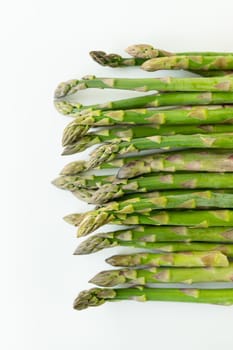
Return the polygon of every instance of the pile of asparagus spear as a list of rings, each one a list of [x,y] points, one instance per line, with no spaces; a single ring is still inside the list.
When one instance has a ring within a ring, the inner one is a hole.
[[[194,72],[197,76],[178,78],[168,77],[156,78],[152,77],[136,79],[87,76],[80,80],[75,79],[59,84],[55,92],[55,105],[58,111],[73,118],[64,130],[62,142],[64,147],[63,156],[81,152],[93,145],[98,145],[87,160],[80,160],[67,164],[62,170],[60,176],[53,181],[54,185],[71,192],[80,199],[96,206],[86,213],[74,213],[66,216],[64,220],[75,226],[79,226],[77,236],[82,237],[107,224],[119,225],[119,230],[94,234],[82,242],[75,251],[76,255],[93,253],[106,248],[122,246],[141,248],[141,252],[109,257],[106,262],[120,269],[102,271],[89,281],[100,287],[81,292],[75,300],[74,308],[79,310],[91,306],[98,306],[106,301],[129,300],[145,301],[150,300],[195,302],[228,305],[233,304],[233,291],[231,287],[209,289],[203,288],[190,288],[190,284],[206,282],[233,282],[233,182],[233,53],[215,52],[193,52],[173,53],[155,48],[150,45],[133,45],[126,50],[130,57],[124,58],[117,54],[107,54],[102,51],[91,51],[92,58],[103,66],[118,67],[138,66],[147,71],[182,69]],[[80,90],[91,88],[132,90],[140,92],[155,91],[151,94],[86,106],[68,99]],[[182,283],[183,288],[159,288],[164,283]]]

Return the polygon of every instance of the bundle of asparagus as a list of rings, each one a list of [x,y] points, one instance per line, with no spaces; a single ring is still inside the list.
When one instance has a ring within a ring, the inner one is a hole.
[[[87,76],[80,80],[75,79],[60,84],[55,91],[55,106],[60,113],[74,118],[65,128],[62,139],[63,155],[75,154],[95,145],[104,144],[95,149],[88,160],[79,160],[66,164],[53,184],[72,193],[80,199],[97,206],[88,212],[70,214],[64,218],[68,223],[79,227],[77,237],[84,236],[106,224],[127,225],[124,229],[94,235],[82,242],[75,251],[74,255],[89,254],[107,248],[119,246],[143,249],[140,253],[111,256],[105,262],[122,268],[99,273],[89,281],[101,287],[124,286],[116,289],[95,288],[80,293],[73,304],[75,309],[101,305],[106,301],[125,300],[150,300],[195,302],[228,305],[233,304],[233,289],[195,289],[186,287],[194,282],[233,282],[233,265],[230,261],[233,255],[233,53],[215,52],[184,52],[174,53],[141,44],[130,46],[126,51],[131,57],[123,57],[117,54],[107,54],[102,51],[91,51],[91,57],[102,66],[117,67],[139,66],[146,71],[182,69],[192,72],[202,77],[174,78],[170,77],[133,79],[119,78],[99,78]],[[76,102],[70,102],[66,97],[83,89],[90,88],[133,90],[143,92],[157,90],[154,94],[86,106]],[[153,283],[171,283],[171,289],[157,289]],[[182,283],[184,288],[178,289],[172,287],[172,283]]]

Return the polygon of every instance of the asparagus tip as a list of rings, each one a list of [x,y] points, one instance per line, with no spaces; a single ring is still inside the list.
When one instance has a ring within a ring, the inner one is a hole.
[[[136,57],[146,59],[154,57],[157,57],[159,53],[157,49],[155,49],[152,45],[146,44],[138,44],[136,45],[132,45],[128,47],[125,51],[130,55],[134,57]]]
[[[89,282],[99,286],[106,287],[111,287],[117,285],[122,284],[125,282],[125,278],[120,272],[120,270],[106,270],[108,271],[103,271],[95,275]]]
[[[101,226],[105,224],[109,221],[110,218],[109,213],[105,212],[98,212],[92,211],[94,212],[90,212],[88,216],[87,214],[84,219],[80,224],[78,232],[78,237],[84,236],[91,232],[92,232]]]
[[[98,306],[102,304],[107,300],[109,299],[113,299],[116,295],[115,291],[110,289],[91,288],[93,289],[82,291],[75,300],[73,305],[74,309],[78,310],[82,310],[85,309],[90,306]]]
[[[85,217],[85,213],[76,213],[74,214],[70,214],[64,217],[63,216],[63,220],[72,225],[75,226],[79,225],[79,224],[83,219]]]
[[[106,59],[107,55],[104,51],[92,51],[89,53],[93,60],[99,64],[103,66],[106,66],[108,64],[107,57]]]
[[[101,146],[96,149],[91,153],[91,157],[88,163],[88,166],[91,168],[95,167],[105,162],[109,161],[114,158],[119,149],[119,145],[116,143],[108,143],[110,144],[105,144]]]
[[[106,184],[102,186],[94,193],[93,198],[93,202],[96,203],[103,203],[108,202],[108,201],[119,197],[124,194],[123,193],[122,190],[120,190],[118,185],[116,184]]]
[[[65,128],[62,139],[62,146],[72,145],[74,143],[81,137],[85,135],[88,131],[90,127],[91,126],[85,125],[80,125],[79,126],[78,121],[74,121],[70,123],[69,123],[67,127]]]
[[[64,97],[72,93],[73,93],[72,90],[74,87],[78,85],[79,81],[75,79],[69,81],[60,83],[57,87],[54,94],[54,97],[59,99],[60,98]]]
[[[86,161],[82,160],[78,161],[76,161],[69,163],[63,167],[63,168],[60,173],[60,175],[75,175],[81,172],[86,170]]]
[[[74,255],[81,255],[94,253],[103,249],[114,247],[118,245],[117,242],[113,242],[112,243],[110,235],[106,233],[102,233],[90,237],[81,243],[77,248],[74,253]]]

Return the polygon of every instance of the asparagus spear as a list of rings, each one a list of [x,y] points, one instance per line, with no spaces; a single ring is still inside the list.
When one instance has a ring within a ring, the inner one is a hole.
[[[180,56],[224,56],[233,55],[233,52],[208,52],[210,51],[204,52],[181,52],[175,53],[155,48],[151,45],[145,44],[138,44],[136,45],[132,45],[128,47],[125,51],[130,55],[133,57],[138,58],[148,59],[158,57]]]
[[[233,177],[231,173],[208,173],[208,176],[206,173],[199,173],[185,173],[163,174],[153,174],[153,176],[149,176],[132,179],[126,179],[118,180],[118,182],[113,183],[104,185],[96,191],[93,197],[93,202],[98,203],[103,203],[113,199],[118,198],[128,193],[139,192],[148,192],[156,190],[170,189],[186,189],[205,188],[214,189],[233,188]],[[207,175],[209,180],[207,182]]]
[[[103,304],[108,301],[132,300],[137,301],[162,301],[185,302],[205,303],[210,304],[225,305],[225,306],[233,304],[233,289],[169,289],[140,287],[142,288],[129,288],[109,289],[93,288],[89,290],[82,291],[75,300],[73,307],[77,310],[82,310],[88,307],[98,306]]]
[[[221,267],[225,267],[229,265],[227,258],[225,255],[218,251],[197,252],[192,252],[168,253],[159,254],[149,253],[142,253],[119,255],[115,255],[111,257],[106,259],[106,262],[113,266],[133,267],[140,266],[148,266],[155,267],[159,266],[190,267],[201,267],[206,266]]]
[[[159,93],[150,95],[142,96],[120,100],[111,101],[99,104],[89,105],[83,105],[79,103],[73,103],[61,100],[57,100],[54,102],[57,109],[61,114],[77,117],[81,113],[86,113],[95,110],[99,110],[103,111],[110,110],[129,109],[136,108],[146,108],[153,107],[177,105],[183,106],[208,105],[232,104],[233,98],[233,93],[229,92],[201,92],[203,93],[195,92],[167,92],[165,93]],[[82,134],[83,130],[81,127],[79,133]]]
[[[178,195],[156,196],[144,199],[136,197],[122,202],[113,202],[97,210],[88,213],[80,224],[78,235],[83,236],[91,232],[113,220],[116,216],[114,215],[125,214],[130,214],[137,213],[148,214],[154,210],[159,209],[177,209],[182,208],[186,209],[195,208],[233,208],[233,195],[231,194],[216,193],[209,191],[204,191],[198,192]]]
[[[195,92],[199,91],[220,92],[229,92],[233,91],[233,77],[228,76],[226,77],[196,78],[175,78],[171,77],[155,78],[115,78],[97,77],[89,75],[81,79],[82,80],[75,79],[60,83],[55,92],[55,98],[61,98],[75,93],[81,90],[91,88],[132,90],[142,92],[157,90],[158,91],[171,91]]]
[[[131,193],[127,194],[120,198],[115,200],[116,202],[121,201],[125,201],[137,198],[138,199],[143,199],[167,196],[181,195],[188,194],[196,192],[200,192],[200,189],[194,189],[190,190],[167,190],[148,192],[141,192]],[[93,199],[96,189],[93,189],[80,187],[71,192],[73,195],[79,199],[84,201],[90,204],[96,204],[95,210],[97,210],[102,207],[110,205],[109,204],[109,202],[105,203],[101,203],[99,204],[93,201]],[[233,190],[229,189],[224,189],[218,190],[220,189],[214,189],[215,194],[216,193],[227,193],[232,194]],[[86,215],[90,214],[88,212]],[[75,223],[71,223],[74,224],[75,226]]]
[[[143,150],[164,149],[168,150],[175,147],[202,148],[233,148],[233,133],[221,133],[219,134],[204,134],[182,135],[182,134],[167,136],[159,136],[159,135],[142,138],[133,139],[129,142],[126,141],[122,142],[108,143],[100,146],[92,152],[88,165],[91,168],[97,166],[103,162],[110,161],[115,158],[119,155],[125,155],[123,154],[138,152]]]
[[[118,225],[153,225],[158,226],[162,225],[177,226],[189,226],[206,228],[209,227],[217,227],[222,226],[229,227],[233,226],[233,210],[198,210],[190,211],[192,210],[180,211],[176,211],[153,211],[149,214],[121,214],[115,213],[111,218],[108,223]],[[80,214],[73,214],[69,215],[64,218],[68,223],[75,225],[79,225],[79,224],[83,226],[87,216],[88,216],[89,212],[82,215],[82,220],[80,223]],[[85,231],[83,228],[78,230],[78,237],[85,235],[91,232],[91,230],[85,227]],[[102,213],[103,219],[107,214]]]
[[[192,71],[199,70],[222,70],[220,69],[233,70],[233,55],[215,56],[196,56],[198,55],[192,56],[187,56],[175,56],[155,58],[150,59],[144,62],[141,66],[141,68],[147,71],[151,71],[173,69],[177,69],[194,70]]]
[[[145,285],[149,283],[183,283],[187,284],[207,282],[232,282],[233,278],[233,263],[230,263],[228,267],[224,267],[218,268],[219,267],[199,268],[181,268],[183,267],[176,268],[172,268],[156,267],[144,269],[122,269],[102,271],[93,277],[90,282],[99,286],[108,287],[112,287],[117,285],[126,283],[132,285]]]
[[[74,192],[81,188],[85,188],[89,190],[97,189],[93,197],[93,203],[100,203],[117,198],[129,193],[142,192],[150,192],[155,190],[172,189],[185,189],[206,188],[206,173],[188,173],[160,174],[150,174],[134,179],[127,179],[117,180],[115,176],[111,175],[92,175],[78,176],[74,175],[70,176],[61,176],[52,181],[53,184],[59,188]],[[233,176],[229,173],[210,173],[211,177],[208,181],[208,188],[223,189],[229,189],[233,188]]]
[[[123,214],[115,214],[115,218],[110,222],[111,224],[122,225],[150,225],[159,226],[163,225],[170,226],[190,226],[199,228],[218,227],[229,227],[233,226],[233,211],[231,210],[185,210],[187,211],[181,210],[174,211],[155,211],[150,213],[150,215],[136,214],[131,214],[127,215]],[[82,220],[85,218],[85,214],[72,214],[65,217],[64,219],[71,224],[75,225],[75,226],[80,224],[80,216]]]
[[[125,241],[127,242],[123,242],[123,246],[138,248],[142,248],[147,250],[160,252],[164,253],[171,252],[186,252],[201,251],[199,252],[206,251],[219,251],[223,253],[228,257],[233,257],[233,244],[223,244],[207,243],[193,242],[191,243],[171,242],[155,243],[147,242],[129,241],[131,242]],[[73,255],[80,255],[85,254],[82,249],[81,251],[79,246],[75,251]],[[232,278],[233,280],[233,273]]]
[[[126,58],[114,53],[112,54],[106,54],[106,52],[100,51],[91,51],[90,54],[94,61],[103,66],[108,66],[114,68],[119,67],[140,66],[145,62],[148,60],[145,58],[140,58],[136,57]],[[194,72],[200,75],[205,76],[223,76],[227,75],[232,74],[231,70],[225,71],[227,70],[218,70],[212,71],[208,70],[208,71],[199,70],[195,69]],[[192,59],[193,56],[190,57],[187,53],[184,57]],[[211,58],[214,56],[202,56],[201,54],[201,58],[205,57],[209,58]],[[225,60],[225,56],[216,56],[219,58],[219,57],[223,57]],[[174,58],[169,56],[165,57],[167,58]],[[187,69],[191,71],[193,70],[191,69]],[[198,55],[193,55],[196,56]],[[157,57],[159,56],[154,56]]]
[[[226,133],[233,132],[233,125],[220,125],[204,125],[196,126],[190,125],[162,126],[158,125],[142,126],[142,125],[129,128],[125,128],[125,127],[109,129],[98,130],[88,134],[79,139],[79,138],[73,143],[67,140],[65,143],[66,147],[61,155],[69,155],[81,152],[94,145],[99,144],[105,142],[118,142],[125,141],[130,142],[134,138],[145,137],[159,135],[172,135],[179,134],[186,135],[198,133],[202,132],[209,133]]]
[[[163,226],[159,227],[153,226],[137,226],[131,229],[120,230],[111,232],[101,233],[92,236],[88,238],[79,245],[74,254],[91,254],[103,249],[118,246],[134,246],[134,243],[141,244],[141,248],[148,243],[153,244],[157,242],[196,242],[205,242],[228,243],[233,243],[233,228],[220,227],[202,228],[197,228],[181,226]]]
[[[156,154],[144,157],[141,157],[136,160],[130,161],[126,163],[120,168],[118,172],[117,177],[121,179],[126,178],[130,178],[144,174],[161,171],[167,171],[171,172],[178,171],[191,171],[226,172],[233,172],[233,152],[229,151],[215,150],[216,151],[208,150],[182,150],[184,151],[173,152],[169,154],[164,153]]]
[[[154,197],[164,196],[169,195],[176,195],[187,194],[191,192],[198,192],[201,190],[198,189],[194,190],[183,190],[159,191],[147,192],[143,193],[143,192],[132,193],[122,196],[124,197],[119,198],[119,200],[123,201],[131,199],[134,199],[135,197],[143,199]],[[91,204],[97,204],[96,209],[99,209],[101,205],[102,206],[108,205],[108,203],[104,203],[100,204],[93,202],[93,197],[96,190],[97,189],[93,189],[80,187],[74,190],[76,191],[72,191],[72,194],[79,199]],[[223,189],[221,190],[214,190],[214,192],[219,193],[233,193],[233,190],[227,189]]]
[[[167,171],[171,172],[179,170],[205,171],[222,172],[229,172],[233,171],[232,158],[232,152],[227,150],[197,150],[192,150],[184,151],[174,152],[168,154],[156,153],[149,156],[142,157],[140,156],[120,158],[117,158],[109,162],[102,163],[94,169],[112,169],[121,168],[118,173],[117,178],[134,177],[130,174],[136,174],[133,176],[137,176],[141,174],[160,171]],[[87,161],[82,160],[69,163],[61,170],[60,175],[75,175],[88,170],[88,166]],[[217,125],[212,127],[216,133],[216,128],[221,125]],[[197,127],[192,127],[186,126],[192,129]]]
[[[150,136],[153,130],[149,132],[150,128],[154,128],[154,134],[163,135],[174,133],[183,133],[190,134],[196,131],[200,128],[198,132],[203,132],[204,128],[213,130],[214,126],[218,133],[224,131],[230,132],[232,128],[231,124],[228,131],[227,125],[220,126],[216,125],[209,128],[208,124],[222,124],[220,123],[232,124],[233,120],[232,116],[233,112],[233,108],[220,106],[204,107],[199,107],[168,110],[154,110],[146,109],[126,110],[110,111],[104,112],[98,111],[94,111],[81,115],[68,124],[64,131],[62,142],[64,146],[75,143],[80,137],[80,127],[85,126],[87,133],[90,126],[110,126],[115,125],[119,128],[106,129],[91,133],[100,136],[93,142],[99,142],[103,140],[107,140],[118,138],[134,138]],[[81,136],[85,136],[83,131]]]

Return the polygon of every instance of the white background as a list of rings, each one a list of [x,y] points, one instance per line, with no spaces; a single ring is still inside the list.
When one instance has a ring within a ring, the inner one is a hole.
[[[87,1],[48,1],[8,1],[2,2],[0,13],[0,47],[1,71],[0,75],[1,147],[1,277],[1,304],[0,315],[3,321],[0,340],[2,349],[9,350],[59,350],[90,349],[103,350],[155,348],[165,349],[206,349],[233,348],[232,324],[233,320],[233,307],[166,303],[139,303],[127,302],[107,304],[101,307],[80,312],[72,310],[72,302],[78,292],[89,287],[87,281],[96,273],[107,266],[103,261],[112,251],[81,257],[71,255],[77,245],[74,229],[61,220],[65,214],[87,209],[69,194],[53,187],[50,183],[65,163],[78,157],[61,158],[61,132],[69,119],[59,115],[53,108],[53,91],[59,81],[89,74],[104,76],[143,75],[137,70],[123,71],[100,67],[89,59],[88,52],[94,49],[123,53],[123,49],[133,43],[151,43],[158,47],[170,50],[206,50],[233,51],[233,4],[232,0],[160,1],[113,1],[109,0]],[[114,253],[122,250],[116,249]]]

